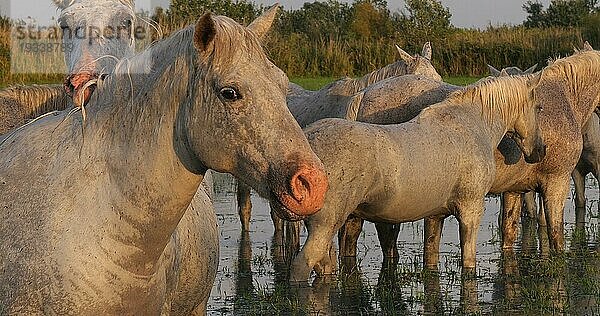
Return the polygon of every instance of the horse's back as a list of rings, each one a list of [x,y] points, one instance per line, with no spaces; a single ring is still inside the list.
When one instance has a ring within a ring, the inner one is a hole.
[[[443,101],[450,93],[459,88],[447,84],[443,82],[437,81],[418,75],[406,75],[397,77],[388,78],[370,86],[365,90],[356,119],[359,121],[377,124],[396,124],[406,122],[417,116],[421,111],[429,106]]]
[[[64,110],[70,106],[69,98],[66,94],[62,85],[33,85],[31,86],[13,86],[0,90],[0,134],[3,134],[26,123],[28,121],[48,112]]]

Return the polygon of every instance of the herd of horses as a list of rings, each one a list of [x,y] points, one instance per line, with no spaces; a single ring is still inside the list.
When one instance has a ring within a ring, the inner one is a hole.
[[[192,26],[183,29],[135,54],[133,37],[83,39],[64,36],[72,50],[64,56],[69,74],[63,85],[12,87],[0,92],[0,314],[204,314],[219,262],[219,234],[213,203],[210,170],[233,174],[238,180],[238,203],[243,231],[250,229],[250,187],[270,201],[276,230],[285,231],[299,248],[299,221],[306,225],[309,237],[290,264],[290,282],[306,282],[313,271],[320,275],[336,273],[338,259],[332,242],[337,232],[340,256],[356,256],[356,245],[364,220],[375,222],[384,257],[399,257],[396,244],[400,223],[424,219],[424,268],[437,269],[443,220],[452,215],[458,219],[463,268],[468,271],[476,267],[476,242],[486,194],[503,194],[502,221],[502,248],[512,248],[523,204],[530,214],[538,212],[532,191],[540,194],[539,222],[547,228],[552,252],[565,251],[563,212],[572,176],[576,184],[578,209],[585,205],[583,180],[590,171],[597,177],[600,124],[595,113],[600,101],[600,53],[588,45],[571,56],[553,61],[539,71],[506,68],[468,87],[445,84],[431,64],[431,45],[426,43],[421,54],[413,56],[398,48],[400,60],[361,78],[339,80],[318,91],[309,91],[288,82],[286,75],[267,58],[259,41],[268,33],[278,10],[277,4],[245,28],[227,17],[205,14]],[[130,27],[136,23],[134,0],[53,0],[61,12],[59,22],[64,31],[82,27]]]

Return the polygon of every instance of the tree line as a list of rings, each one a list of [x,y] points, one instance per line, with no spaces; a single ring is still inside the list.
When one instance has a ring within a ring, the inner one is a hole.
[[[547,8],[538,2],[527,1],[523,6],[528,15],[523,24],[515,26],[490,26],[483,30],[455,28],[451,23],[451,11],[436,0],[406,0],[405,10],[390,12],[386,0],[359,0],[349,3],[332,0],[306,3],[299,9],[282,11],[266,46],[274,62],[291,76],[357,76],[397,60],[394,45],[398,45],[408,51],[418,52],[425,41],[432,41],[434,49],[433,61],[441,75],[456,75],[481,76],[487,74],[486,64],[492,64],[498,67],[513,65],[528,67],[537,63],[541,65],[549,58],[568,55],[574,47],[580,46],[585,39],[596,45],[600,45],[600,11],[596,0],[552,0]],[[199,15],[208,11],[229,16],[241,23],[249,23],[266,8],[245,0],[173,0],[168,9],[157,9],[152,17],[169,30],[190,23]]]

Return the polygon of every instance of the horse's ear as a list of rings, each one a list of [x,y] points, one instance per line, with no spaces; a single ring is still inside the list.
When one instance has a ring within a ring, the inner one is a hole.
[[[431,61],[432,57],[432,49],[431,42],[426,42],[423,47],[422,51],[421,56]]]
[[[525,75],[533,74],[535,71],[538,65],[539,64],[536,64],[526,70],[524,72]]]
[[[407,63],[409,63],[413,61],[414,59],[414,57],[409,54],[402,49],[397,45],[396,46],[396,47],[401,59]]]
[[[62,10],[66,8],[68,5],[67,0],[53,0],[53,2],[58,8]]]
[[[500,76],[501,72],[494,67],[488,64],[489,65],[487,65],[491,75],[495,77],[496,77]]]
[[[510,75],[507,70],[508,69],[502,69],[497,77],[505,77],[510,76]]]
[[[528,83],[530,87],[534,88],[537,87],[540,83],[543,73],[544,70],[542,69],[543,70],[534,75],[534,77],[530,79]]]
[[[277,14],[279,10],[279,4],[276,3],[264,13],[253,21],[253,22],[247,27],[257,35],[259,39],[263,39],[272,27],[274,21]]]
[[[214,40],[216,33],[216,27],[211,13],[206,13],[200,18],[196,24],[195,28],[194,37],[194,45],[199,51],[204,52],[212,42]]]
[[[595,50],[593,48],[588,41],[585,41],[582,51],[591,51]]]

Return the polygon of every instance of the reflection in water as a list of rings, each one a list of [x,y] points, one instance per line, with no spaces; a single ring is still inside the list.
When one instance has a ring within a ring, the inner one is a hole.
[[[237,263],[237,268],[235,274],[235,297],[234,312],[239,315],[241,311],[246,310],[245,306],[254,296],[255,290],[253,282],[252,267],[252,243],[250,239],[249,232],[245,231],[240,234]]]
[[[440,276],[439,271],[429,270],[424,270],[423,280],[424,286],[424,315],[438,315],[444,313],[444,307],[440,283]]]
[[[571,310],[574,315],[596,315],[600,314],[600,307],[599,303],[600,297],[600,290],[597,285],[600,281],[600,262],[597,248],[598,242],[594,247],[587,242],[588,236],[585,227],[578,227],[573,233],[571,248],[573,256],[569,259],[567,267],[569,277],[568,290]]]
[[[335,277],[315,279],[312,286],[290,286],[288,282],[289,262],[295,251],[296,241],[286,243],[286,238],[274,232],[268,205],[264,200],[251,196],[254,207],[250,234],[241,234],[234,195],[227,182],[215,177],[225,189],[217,189],[215,199],[221,233],[221,258],[218,276],[209,304],[208,315],[277,315],[281,314],[316,315],[437,315],[446,314],[541,315],[545,314],[600,315],[600,293],[599,220],[588,211],[585,226],[576,229],[574,206],[568,201],[565,215],[569,250],[565,256],[548,256],[547,232],[545,227],[526,217],[522,219],[521,236],[514,251],[502,253],[497,232],[497,218],[499,202],[495,199],[487,199],[486,211],[479,234],[477,260],[477,276],[461,276],[457,224],[450,221],[446,224],[441,246],[439,271],[422,271],[422,223],[403,224],[398,243],[400,257],[394,261],[382,262],[381,250],[372,224],[367,224],[359,240],[357,258],[341,258],[339,274]],[[587,190],[593,200],[598,200],[598,191]],[[300,242],[306,238],[306,232],[301,231]]]
[[[461,313],[468,315],[476,314],[480,313],[480,309],[479,304],[477,286],[477,277],[475,271],[464,271],[461,280],[461,305]]]
[[[376,298],[383,312],[394,314],[409,314],[406,303],[403,300],[402,296],[401,279],[399,279],[397,266],[399,259],[397,258],[385,258],[382,263],[375,292],[376,294]]]
[[[298,250],[298,248],[295,241],[290,242],[290,240],[285,238],[285,230],[276,230],[276,231],[271,241],[271,255],[274,272],[274,284],[286,284],[289,279],[289,268],[291,260]]]
[[[525,246],[518,252],[507,251],[503,253],[499,265],[499,272],[496,278],[493,297],[495,308],[495,313],[508,314],[518,313],[529,314],[551,314],[596,315],[600,314],[600,307],[597,302],[600,295],[600,261],[593,242],[589,241],[585,229],[575,227],[570,237],[570,252],[564,256],[545,256],[546,249],[538,253]],[[522,241],[523,245],[535,244],[536,237],[543,246],[547,239],[544,228],[538,230],[541,234],[536,236],[529,233],[536,230],[537,221],[524,221]]]

